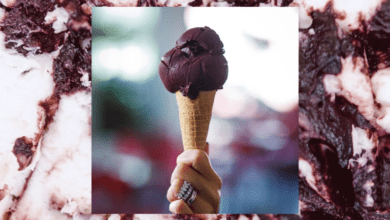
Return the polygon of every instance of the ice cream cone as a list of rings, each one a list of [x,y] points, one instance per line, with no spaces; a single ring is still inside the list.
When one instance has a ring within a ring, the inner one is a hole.
[[[180,91],[176,92],[176,97],[179,108],[179,113],[182,138],[184,150],[193,149],[199,149],[204,150],[206,145],[206,140],[207,136],[212,113],[212,109],[216,90],[212,91],[200,91],[199,96],[194,100],[191,99],[182,95]]]

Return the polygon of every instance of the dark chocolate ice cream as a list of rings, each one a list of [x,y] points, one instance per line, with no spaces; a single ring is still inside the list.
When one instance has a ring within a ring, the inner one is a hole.
[[[216,32],[208,27],[203,27],[201,28],[194,28],[187,31],[176,41],[176,46],[164,55],[159,65],[159,73],[162,81],[167,90],[172,93],[179,91],[181,91],[184,96],[187,96],[191,99],[195,99],[199,96],[199,91],[209,91],[221,89],[227,78],[228,68],[227,61],[223,55],[224,53],[223,44]]]
[[[300,133],[299,150],[299,202],[302,219],[328,219],[347,220],[390,219],[390,164],[387,158],[390,134],[387,126],[380,123],[387,113],[378,114],[384,107],[382,100],[377,93],[387,81],[382,77],[390,66],[388,53],[390,49],[389,39],[390,27],[390,17],[388,12],[390,8],[390,0],[381,2],[374,2],[375,13],[370,18],[359,11],[359,20],[347,25],[343,24],[344,20],[337,17],[341,10],[332,3],[327,3],[322,10],[313,10],[308,6],[308,11],[313,23],[309,28],[300,30],[299,73],[300,80],[299,89],[299,129]],[[376,82],[381,77],[381,85]],[[359,28],[353,30],[353,25]]]

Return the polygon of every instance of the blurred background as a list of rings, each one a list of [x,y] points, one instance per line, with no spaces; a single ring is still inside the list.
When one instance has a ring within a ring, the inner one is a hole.
[[[211,164],[223,181],[221,196],[220,213],[298,213],[298,12],[296,8],[112,8],[93,8],[92,16],[93,36],[92,44],[93,130],[92,202],[93,213],[169,213],[166,193],[170,185],[170,177],[176,164],[176,157],[183,151],[176,97],[165,89],[158,74],[158,64],[163,54],[175,46],[175,42],[183,32],[192,27],[208,26],[216,31],[224,44],[229,67],[228,79],[223,89],[217,92],[207,141],[210,145]]]

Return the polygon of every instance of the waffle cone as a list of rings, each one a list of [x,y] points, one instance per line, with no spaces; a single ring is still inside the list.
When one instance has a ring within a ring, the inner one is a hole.
[[[191,100],[190,98],[183,96],[180,91],[176,92],[176,97],[179,109],[180,124],[181,128],[182,138],[184,150],[193,149],[199,149],[204,150],[206,146],[206,140],[207,136],[212,113],[212,109],[216,90],[212,91],[201,91],[198,96],[195,100]]]

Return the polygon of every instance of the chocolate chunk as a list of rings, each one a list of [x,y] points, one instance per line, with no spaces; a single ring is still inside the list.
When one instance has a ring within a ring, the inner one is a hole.
[[[311,91],[317,82],[317,76],[320,74],[338,74],[341,70],[340,51],[341,43],[337,36],[338,30],[335,21],[335,16],[333,13],[330,5],[329,4],[324,12],[315,11],[311,13],[313,20],[311,28],[317,33],[313,36],[309,35],[308,40],[302,44],[300,44],[299,61],[299,88],[300,92],[307,92]]]
[[[134,218],[134,214],[123,214],[120,216],[120,220],[133,220]]]
[[[61,211],[61,210],[65,205],[67,201],[65,199],[61,199],[55,194],[53,194],[50,198],[50,208],[60,211]]]
[[[49,11],[54,10],[54,3],[51,1],[46,1],[42,2],[38,1],[18,0],[12,8],[7,8],[5,17],[0,28],[1,31],[5,33],[6,48],[12,48],[25,55],[30,52],[34,54],[49,53],[56,50],[64,42],[64,33],[54,33],[54,30],[51,24],[46,24],[45,17]]]
[[[90,31],[84,29],[80,29],[77,31],[71,31],[71,32],[62,48],[61,47],[60,53],[54,61],[54,80],[56,84],[55,89],[56,95],[67,94],[80,90],[87,89],[87,87],[83,86],[81,79],[84,73],[88,74],[90,81],[91,79],[91,46],[90,42],[85,48],[81,43],[81,41],[87,38],[92,37]]]
[[[270,0],[227,0],[227,2],[231,4],[233,6],[239,6],[243,7],[244,5],[244,7],[249,6],[259,6],[261,2],[262,3],[269,3],[272,1]]]
[[[183,220],[204,220],[203,218],[193,215],[185,214],[175,214],[172,219]]]
[[[367,57],[369,64],[369,68],[371,72],[376,72],[381,64],[381,68],[385,68],[390,67],[390,57],[389,53],[390,49],[390,13],[389,15],[390,7],[390,1],[386,1],[382,3],[382,4],[379,10],[372,19],[367,28],[368,29],[368,33],[366,37],[368,42],[367,46]]]
[[[340,74],[342,67],[341,58],[352,57],[361,59],[367,57],[368,70],[366,74],[370,76],[378,69],[388,67],[388,52],[390,43],[384,39],[389,39],[390,27],[390,16],[385,12],[389,6],[390,1],[386,1],[381,7],[370,23],[362,23],[362,28],[345,33],[335,22],[336,17],[341,18],[332,10],[332,4],[328,4],[324,11],[314,11],[309,15],[314,19],[310,28],[314,34],[309,34],[309,30],[301,30],[302,37],[300,41],[299,91],[300,139],[300,158],[310,164],[306,167],[302,167],[299,180],[299,194],[302,219],[385,219],[389,216],[390,174],[389,155],[390,149],[388,136],[377,130],[377,125],[369,121],[359,112],[358,107],[339,94],[332,97],[326,93],[322,82],[324,74]],[[358,135],[368,136],[359,138],[351,134],[357,130],[364,132]]]
[[[31,163],[32,157],[35,151],[35,147],[33,146],[32,139],[31,139],[24,136],[17,139],[16,140],[12,151],[17,158],[17,160],[19,164],[19,171],[22,170],[27,167]]]
[[[282,4],[281,5],[282,7],[286,7],[290,5],[293,1],[294,0],[282,0]]]
[[[138,0],[137,5],[137,7],[149,7],[164,6],[160,4],[156,1],[158,0]],[[166,2],[165,3],[166,5]]]
[[[192,2],[191,2],[187,4],[194,7],[197,6],[202,6],[203,5],[203,1],[201,0],[195,0]]]
[[[353,206],[355,201],[355,197],[352,184],[352,173],[346,167],[342,168],[338,162],[338,158],[336,152],[323,141],[316,139],[311,139],[309,142],[309,146],[312,152],[320,163],[321,171],[325,183],[328,187],[331,199],[333,200],[335,204],[344,207],[349,207]]]

